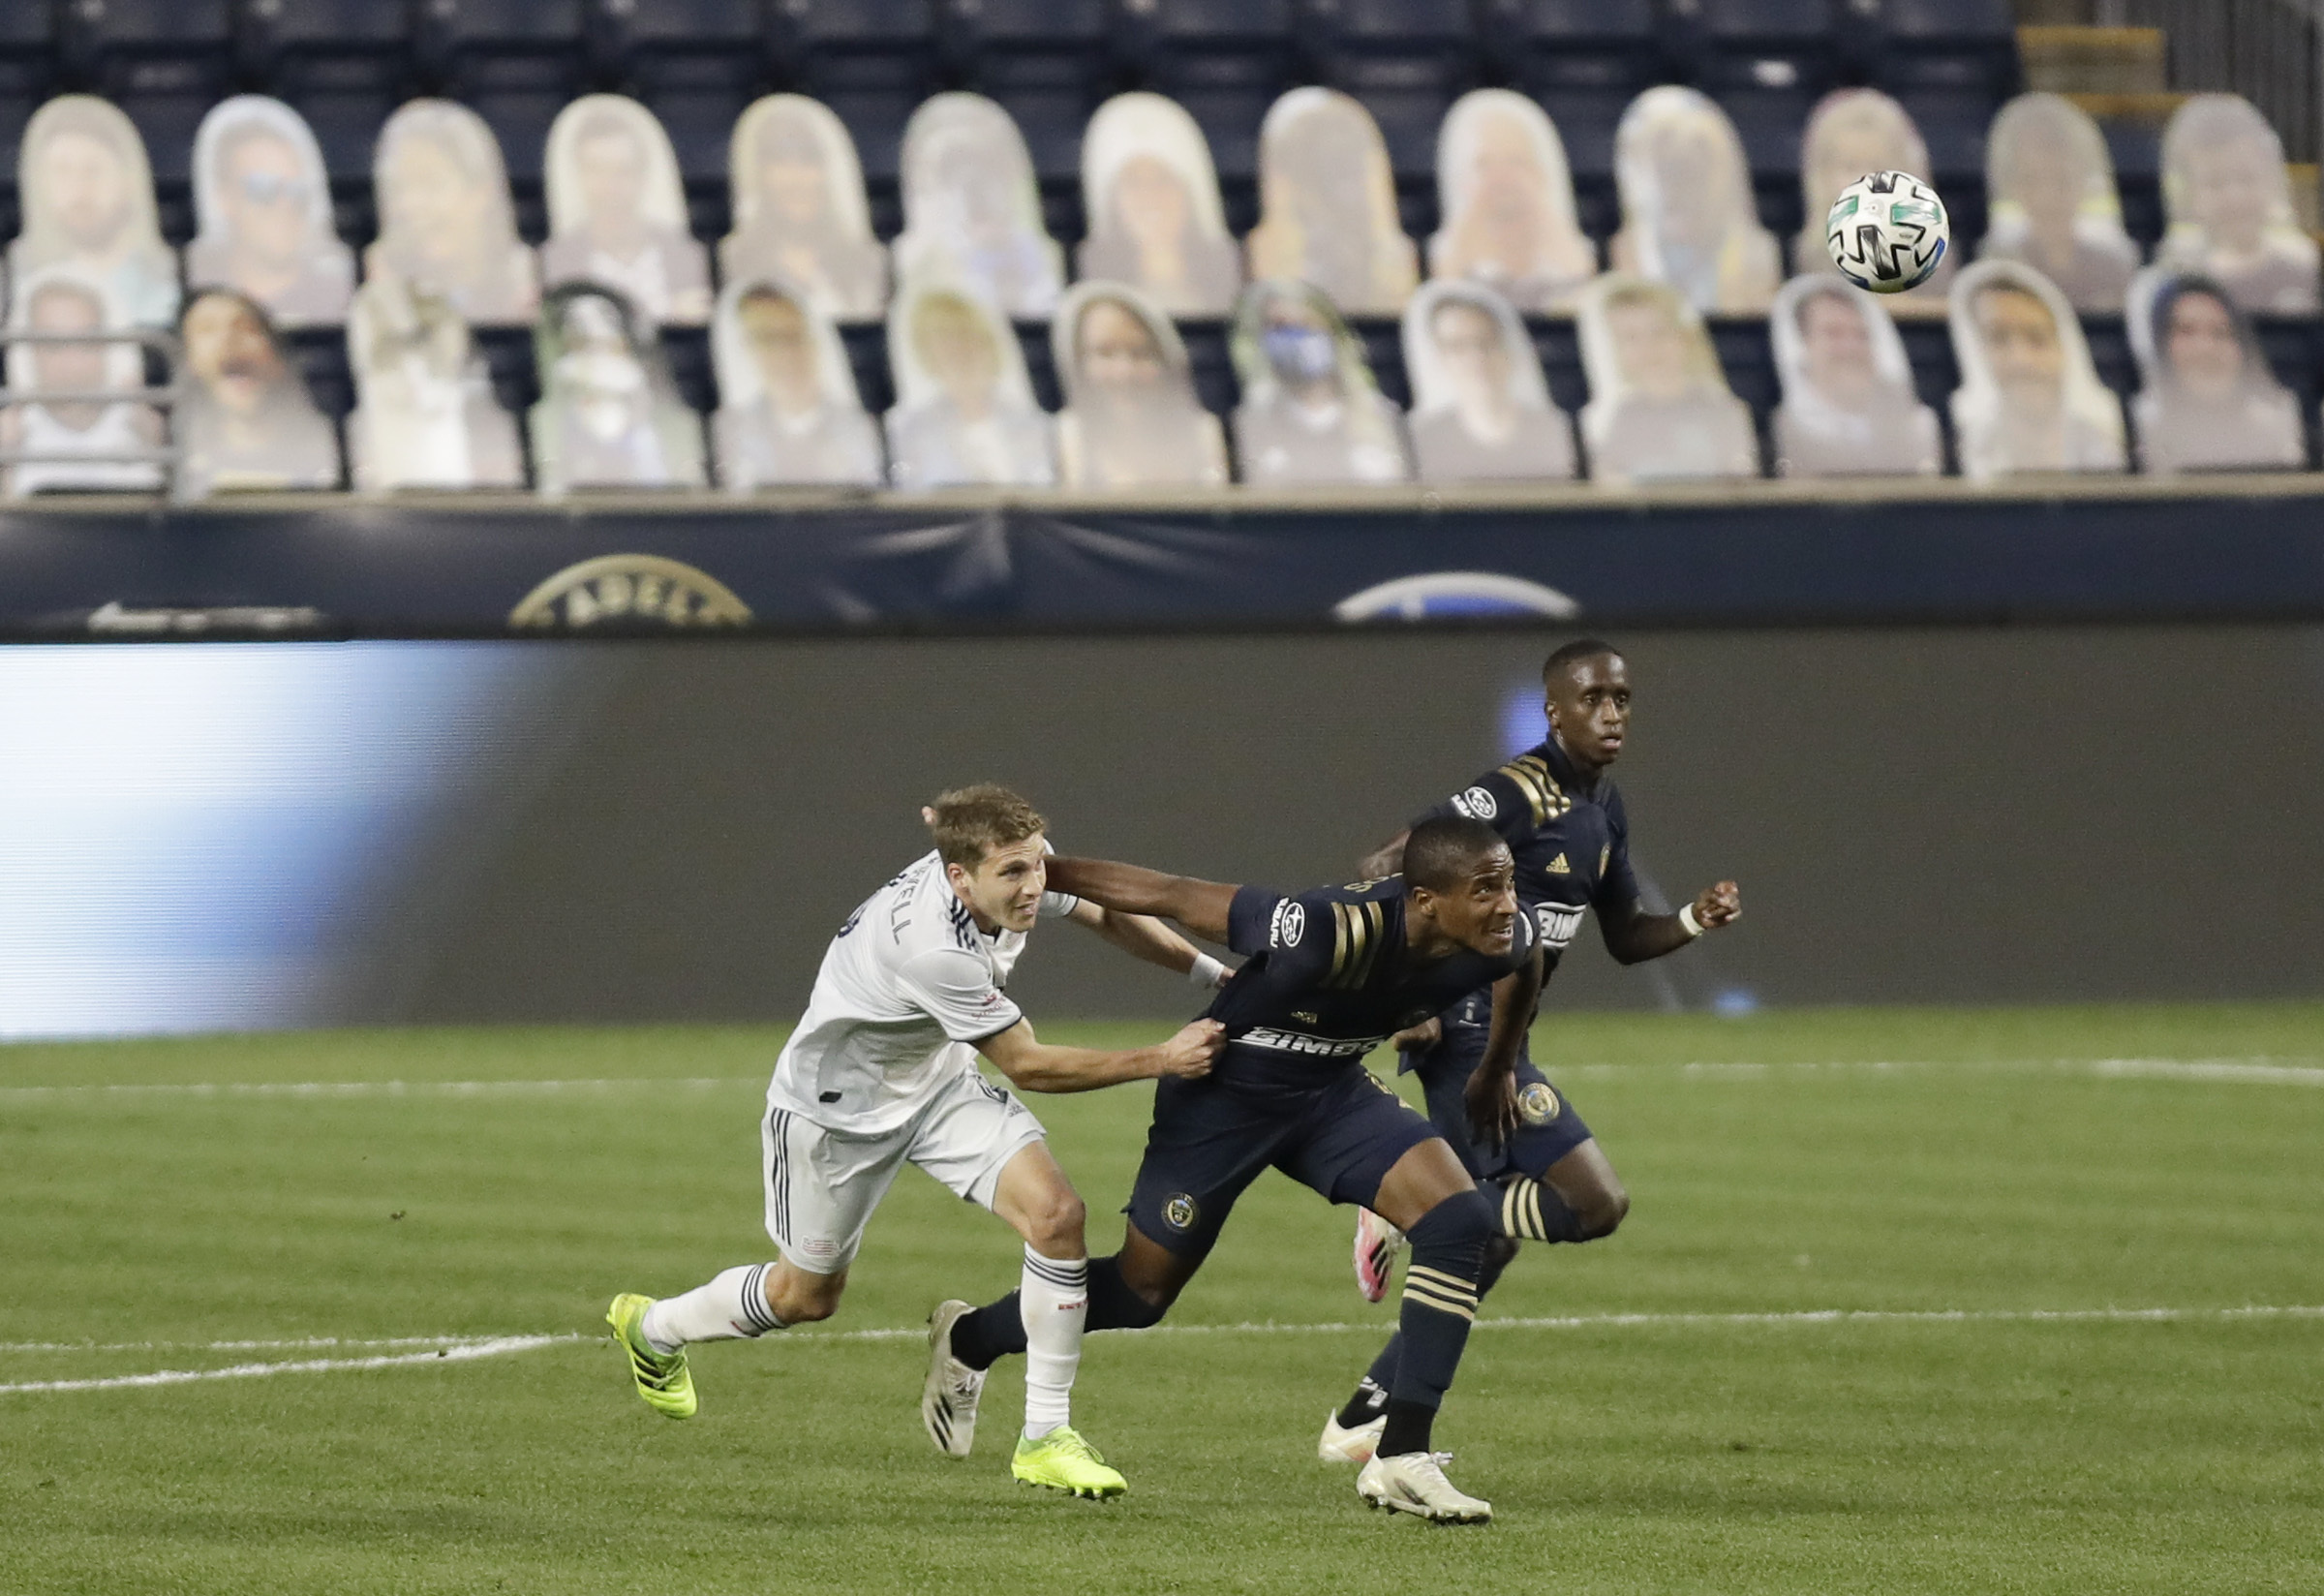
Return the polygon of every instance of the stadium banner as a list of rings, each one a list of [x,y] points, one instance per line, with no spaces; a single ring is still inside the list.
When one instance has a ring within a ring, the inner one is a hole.
[[[532,498],[455,506],[328,499],[311,506],[117,510],[91,506],[0,515],[0,636],[143,638],[208,636],[413,637],[629,632],[1172,629],[1583,617],[1604,625],[2324,617],[2324,490],[2124,485],[2073,497],[1843,491],[1612,496],[1577,491],[1552,500],[1400,494],[1395,501],[1244,502],[1144,507],[1015,502],[719,506],[664,499],[547,506]]]
[[[1398,827],[1544,736],[1539,665],[1572,626],[1111,636],[933,636],[597,642],[435,641],[0,647],[0,1037],[434,1022],[793,1021],[831,936],[867,895],[930,846],[918,807],[943,788],[987,779],[1016,785],[1048,815],[1059,849],[1281,888],[1338,882]],[[1641,879],[1659,904],[1729,876],[1742,883],[1743,922],[1675,958],[1621,968],[1583,926],[1557,971],[1552,1007],[1662,1007],[1730,1014],[1806,1004],[2162,1000],[2324,997],[2324,625],[1614,629],[1637,689],[1634,733],[1617,768]],[[1187,1018],[1200,995],[1068,926],[1041,930],[1009,989],[1033,1018]]]

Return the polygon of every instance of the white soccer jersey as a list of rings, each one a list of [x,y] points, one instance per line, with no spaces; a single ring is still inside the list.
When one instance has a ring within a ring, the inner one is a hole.
[[[836,1132],[879,1135],[904,1124],[962,1072],[975,1070],[973,1044],[1012,1028],[1023,1016],[1003,989],[1027,937],[1021,932],[984,934],[952,889],[938,853],[931,851],[877,891],[855,911],[828,947],[806,1012],[779,1058],[769,1089],[769,1101]],[[1039,912],[1045,918],[1068,913],[1080,901],[1069,894],[1045,893]]]

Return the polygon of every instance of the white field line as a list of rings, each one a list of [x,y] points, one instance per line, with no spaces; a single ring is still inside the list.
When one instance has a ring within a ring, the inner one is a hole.
[[[91,1354],[195,1351],[203,1352],[359,1349],[467,1346],[504,1339],[500,1335],[450,1335],[364,1338],[325,1336],[205,1341],[70,1342],[0,1342],[0,1355],[75,1353]]]
[[[244,1364],[214,1369],[166,1369],[119,1376],[1,1383],[0,1394],[70,1392],[177,1385],[203,1381],[254,1378],[290,1373],[339,1372],[476,1360],[531,1350],[583,1338],[575,1334],[504,1336],[443,1345],[436,1351],[379,1355],[351,1359],[320,1359]]]
[[[146,1096],[321,1099],[379,1097],[524,1095],[644,1089],[706,1090],[745,1084],[764,1087],[766,1075],[744,1077],[631,1077],[600,1079],[430,1082],[368,1081],[283,1083],[208,1083],[80,1084],[0,1088],[0,1102]]]
[[[1783,1312],[1651,1312],[1479,1319],[1474,1328],[1481,1331],[1515,1331],[1736,1327],[1816,1327],[1909,1324],[2216,1323],[2271,1319],[2324,1320],[2324,1305],[2252,1305],[2210,1308],[2147,1307],[2143,1308],[1891,1310],[1819,1309]],[[425,1345],[434,1351],[244,1364],[214,1369],[168,1369],[125,1375],[0,1384],[0,1394],[69,1392],[149,1387],[299,1373],[343,1372],[478,1360],[598,1338],[565,1333],[494,1336],[400,1337],[367,1341],[321,1338],[280,1341],[230,1340],[206,1343],[19,1343],[0,1346],[0,1351],[240,1350],[259,1347]],[[1295,1324],[1261,1322],[1210,1325],[1164,1324],[1136,1334],[1145,1336],[1274,1335],[1381,1334],[1386,1320]],[[780,1339],[833,1342],[920,1340],[927,1335],[922,1327],[882,1327],[825,1333],[803,1332]]]
[[[1547,1068],[1559,1079],[1618,1079],[1664,1072],[1703,1080],[1759,1080],[1786,1074],[1895,1073],[1950,1069],[1975,1071],[2053,1071],[2110,1079],[2162,1079],[2208,1083],[2324,1087],[2324,1056],[2255,1056],[2199,1059],[2141,1058],[1953,1060],[1848,1060],[1789,1062],[1699,1061],[1671,1065],[1553,1061]],[[0,1104],[147,1097],[331,1099],[516,1096],[647,1089],[702,1090],[739,1086],[762,1086],[765,1076],[679,1078],[640,1077],[525,1081],[81,1084],[0,1088]]]
[[[1770,1312],[1644,1312],[1565,1316],[1479,1318],[1472,1327],[1477,1331],[1588,1330],[1610,1328],[1660,1328],[1830,1326],[1926,1323],[1931,1324],[2223,1322],[2266,1318],[2324,1319],[2324,1304],[2314,1305],[2251,1305],[2217,1308],[2151,1308],[1883,1310],[1824,1309]],[[1361,1332],[1378,1335],[1392,1325],[1383,1320],[1306,1323],[1245,1322],[1214,1325],[1166,1323],[1136,1334],[1141,1335],[1326,1335]],[[926,1338],[925,1327],[800,1334],[801,1339],[874,1341]]]

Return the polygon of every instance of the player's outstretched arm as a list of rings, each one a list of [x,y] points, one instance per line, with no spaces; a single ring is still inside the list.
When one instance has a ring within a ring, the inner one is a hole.
[[[1361,860],[1358,867],[1360,875],[1363,878],[1377,880],[1401,873],[1404,844],[1410,835],[1407,827]]]
[[[1171,875],[1122,863],[1057,856],[1047,860],[1048,885],[1123,914],[1156,916],[1174,920],[1193,934],[1223,944],[1228,938],[1229,914],[1238,887]]]
[[[1193,1078],[1208,1074],[1224,1039],[1224,1028],[1215,1021],[1195,1020],[1164,1043],[1147,1048],[1114,1051],[1044,1044],[1038,1040],[1029,1022],[1023,1021],[977,1044],[978,1050],[1022,1090],[1051,1093],[1076,1092],[1132,1081],[1169,1077]]]
[[[1088,929],[1113,945],[1134,957],[1187,976],[1196,986],[1208,989],[1221,985],[1231,972],[1221,961],[1200,951],[1159,920],[1147,915],[1122,913],[1085,900],[1074,908],[1067,918]]]
[[[1649,915],[1636,903],[1627,921],[1602,915],[1601,933],[1609,955],[1626,966],[1662,957],[1689,944],[1704,932],[1728,926],[1741,916],[1739,886],[1730,879],[1705,889],[1687,908],[1676,914]]]

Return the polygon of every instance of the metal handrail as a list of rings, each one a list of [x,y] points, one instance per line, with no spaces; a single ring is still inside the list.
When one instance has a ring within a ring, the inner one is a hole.
[[[98,388],[16,387],[0,383],[0,411],[22,406],[67,404],[138,404],[168,415],[181,401],[180,348],[173,336],[148,329],[127,329],[78,333],[60,333],[0,328],[0,352],[17,345],[84,347],[134,344],[146,352],[160,355],[168,378],[160,386],[140,381],[138,386]],[[0,469],[25,464],[153,464],[162,467],[161,490],[173,500],[180,499],[182,450],[174,440],[174,429],[166,429],[164,445],[147,448],[112,450],[100,453],[34,448],[0,448]]]

